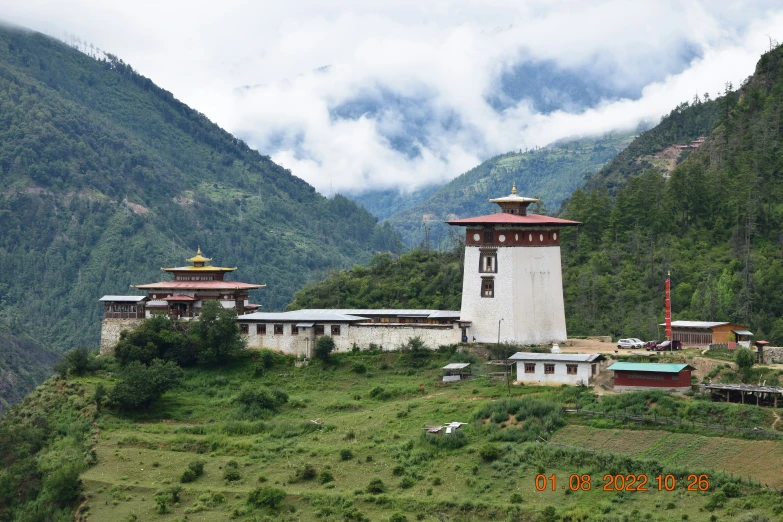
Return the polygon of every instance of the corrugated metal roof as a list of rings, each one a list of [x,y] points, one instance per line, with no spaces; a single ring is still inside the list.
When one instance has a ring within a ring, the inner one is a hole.
[[[529,360],[532,361],[544,361],[567,362],[592,362],[603,358],[602,354],[562,354],[544,353],[522,352],[518,352],[508,358],[512,360],[521,361]]]
[[[149,307],[154,307],[158,306],[163,307],[167,307],[168,305],[167,301],[161,300],[149,300],[146,305],[149,309]]]
[[[312,322],[299,322],[301,323],[297,323],[295,326],[299,328],[309,328],[313,327],[314,323]]]
[[[316,313],[311,310],[302,310],[298,311],[284,312],[279,313],[259,312],[238,316],[238,320],[268,321],[291,321],[328,323],[331,322],[357,322],[367,320],[367,318],[358,316],[334,313],[329,313],[325,310],[321,310]]]
[[[441,368],[447,370],[452,369],[462,369],[466,368],[471,365],[469,364],[471,363],[450,363],[445,366]]]
[[[734,333],[738,335],[751,336],[755,335],[751,332],[747,330],[733,330]]]
[[[460,311],[423,309],[302,309],[297,312],[305,312],[313,314],[333,314],[350,315],[368,317],[381,316],[412,317],[441,318],[460,318]]]
[[[679,321],[672,321],[671,325],[672,327],[687,328],[698,328],[707,329],[712,328],[718,326],[730,324],[731,323],[725,322],[694,321],[677,320]],[[665,326],[665,323],[660,323],[660,326]]]
[[[617,362],[606,368],[609,370],[634,371],[668,373],[678,373],[684,369],[694,369],[693,367],[687,364],[663,363],[643,363],[621,362]]]
[[[147,296],[129,296],[109,295],[105,295],[99,299],[99,301],[110,302],[137,302],[147,299]]]

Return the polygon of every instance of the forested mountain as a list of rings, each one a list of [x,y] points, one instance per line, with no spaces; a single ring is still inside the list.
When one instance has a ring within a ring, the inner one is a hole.
[[[451,245],[447,252],[428,251],[417,249],[396,258],[387,253],[377,255],[366,267],[356,266],[351,269],[334,273],[321,282],[309,284],[296,293],[286,310],[295,310],[307,308],[391,308],[459,310],[461,306],[463,271],[464,245]]]
[[[544,206],[533,210],[540,213],[550,209],[557,209],[563,199],[584,183],[585,177],[594,173],[625,148],[632,139],[632,134],[616,134],[594,139],[587,139],[551,145],[541,149],[506,153],[492,158],[456,178],[438,190],[429,198],[414,206],[396,213],[386,221],[402,234],[404,241],[411,246],[420,245],[428,234],[433,247],[449,235],[448,228],[443,222],[454,217],[466,217],[494,212],[495,205],[488,202],[488,198],[504,196],[510,193],[512,183],[516,182],[519,194],[540,197]]]
[[[128,294],[130,285],[165,279],[160,266],[179,266],[199,247],[219,265],[240,267],[235,278],[269,285],[250,297],[268,310],[282,309],[300,286],[329,270],[370,260],[373,250],[392,250],[397,237],[388,226],[378,227],[373,216],[342,196],[326,199],[307,184],[180,102],[116,57],[96,60],[44,35],[0,26],[0,267],[0,321],[48,346],[63,350],[78,344],[97,345],[101,310],[97,300],[102,294]]]
[[[595,334],[660,338],[664,303],[663,290],[667,272],[671,271],[673,315],[675,319],[734,321],[749,325],[757,339],[766,338],[779,346],[783,339],[783,122],[783,47],[762,55],[755,72],[740,89],[714,101],[678,107],[656,127],[641,135],[626,149],[637,156],[678,142],[687,143],[708,127],[717,126],[698,149],[687,150],[679,164],[670,171],[651,163],[619,157],[602,172],[618,176],[613,195],[602,182],[575,191],[565,205],[561,216],[583,222],[579,228],[563,230],[563,261],[566,313],[569,335]],[[376,266],[337,273],[325,281],[299,292],[290,308],[318,306],[338,306],[368,306],[370,300],[380,306],[396,306],[394,288],[404,288],[399,280],[388,277],[396,261],[379,257]],[[460,291],[461,273],[435,289],[442,295]],[[435,270],[430,277],[443,282],[443,271]],[[418,292],[418,301],[432,307],[426,296]],[[461,247],[451,254],[460,257]]]
[[[724,95],[712,101],[706,92],[701,99],[697,94],[691,102],[683,102],[662,118],[659,124],[642,133],[626,148],[587,181],[585,186],[589,189],[603,187],[613,194],[624,185],[627,179],[650,169],[655,169],[668,176],[669,172],[690,154],[690,149],[678,149],[673,145],[687,145],[701,136],[709,135],[725,112],[727,106],[736,103],[737,93],[728,91]]]
[[[358,203],[379,219],[384,220],[397,213],[412,207],[427,199],[443,185],[434,184],[426,186],[413,191],[409,193],[404,193],[396,189],[371,190],[358,194],[344,194],[350,199]]]
[[[602,185],[575,191],[562,216],[585,223],[576,231],[564,231],[564,279],[569,332],[645,336],[661,336],[656,324],[663,319],[663,288],[667,272],[671,270],[673,318],[680,319],[734,321],[749,325],[758,339],[767,338],[777,344],[783,342],[783,156],[783,119],[783,47],[762,55],[754,73],[738,91],[713,102],[718,124],[707,140],[675,169],[667,181],[656,169],[645,169],[633,176],[612,197]],[[680,114],[694,113],[693,106],[683,109]]]
[[[49,376],[49,369],[56,360],[58,356],[50,350],[46,349],[33,339],[28,336],[18,332],[14,334],[6,327],[0,327],[0,416],[7,410],[9,406],[19,401],[36,387],[40,383]]]

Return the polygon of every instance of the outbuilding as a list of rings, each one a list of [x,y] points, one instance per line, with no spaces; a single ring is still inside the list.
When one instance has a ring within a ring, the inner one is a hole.
[[[730,334],[733,334],[736,342],[743,346],[748,347],[753,333],[749,331],[747,326],[728,322],[694,321],[672,321],[671,325],[672,333],[672,339],[681,341],[682,345],[687,346],[707,346],[715,344],[728,344]],[[665,327],[665,322],[660,325]]]
[[[600,370],[599,363],[604,357],[599,354],[565,354],[518,352],[508,358],[517,364],[517,381],[524,383],[585,385],[590,383]]]
[[[695,369],[688,364],[616,362],[606,369],[614,371],[614,389],[618,391],[661,390],[669,390],[681,392],[688,391],[691,387],[691,372]]]

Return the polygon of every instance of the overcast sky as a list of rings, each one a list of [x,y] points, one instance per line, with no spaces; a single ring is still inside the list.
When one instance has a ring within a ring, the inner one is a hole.
[[[728,80],[737,85],[752,72],[759,56],[769,45],[768,36],[783,40],[783,7],[780,2],[690,1],[472,1],[450,2],[434,0],[313,1],[303,0],[240,2],[236,1],[100,0],[0,0],[0,16],[9,21],[59,37],[68,32],[122,58],[139,72],[325,193],[396,187],[407,190],[429,183],[449,180],[495,154],[546,144],[565,137],[591,135],[634,126],[644,119],[656,121],[679,103],[705,92],[716,95]],[[507,99],[502,79],[525,64],[544,62],[571,73],[608,95],[588,106],[541,112],[526,99]]]

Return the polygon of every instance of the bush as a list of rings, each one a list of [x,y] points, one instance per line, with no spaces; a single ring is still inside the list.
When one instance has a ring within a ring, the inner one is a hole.
[[[109,394],[110,402],[122,409],[131,410],[147,408],[158,399],[167,391],[177,385],[183,374],[182,369],[173,362],[165,362],[160,359],[155,359],[148,367],[138,361],[133,361],[126,365],[120,379]]]
[[[205,463],[203,460],[193,460],[188,465],[188,469],[192,470],[197,478],[203,475]]]
[[[399,486],[402,489],[408,489],[414,486],[415,485],[415,481],[410,477],[406,476],[401,479]]]
[[[741,489],[738,484],[734,483],[726,483],[722,488],[723,492],[727,498],[738,498],[743,495]]]
[[[267,415],[271,412],[276,412],[284,404],[288,402],[288,395],[281,390],[258,387],[250,383],[245,383],[234,401],[238,406],[243,416],[253,418],[261,417]]]
[[[326,470],[323,470],[318,476],[318,482],[321,484],[325,484],[333,481],[334,479],[333,475],[330,471]]]
[[[315,343],[314,353],[314,357],[320,360],[325,363],[328,363],[331,353],[335,350],[335,345],[334,341],[331,336],[324,335],[318,338]]]
[[[238,470],[233,468],[228,467],[224,470],[223,477],[225,480],[230,482],[237,481],[241,479],[241,475]]]
[[[408,338],[408,342],[398,347],[399,349],[404,355],[404,360],[409,365],[415,367],[423,366],[431,353],[430,349],[419,336]]]
[[[408,520],[406,516],[400,513],[395,513],[390,517],[389,522],[408,522]]]
[[[185,483],[189,483],[195,481],[197,477],[194,471],[193,470],[188,468],[183,473],[180,478],[180,482]]]
[[[286,496],[286,494],[284,490],[268,486],[258,488],[250,492],[247,499],[247,503],[255,507],[265,507],[273,509],[277,509]]]
[[[90,352],[88,348],[82,347],[78,347],[66,352],[61,360],[56,363],[53,368],[62,377],[66,377],[70,374],[77,375],[83,375],[94,368],[95,364],[95,354]]]
[[[523,498],[521,494],[514,492],[510,497],[509,501],[513,504],[518,504],[523,502]]]
[[[362,363],[354,363],[352,366],[351,371],[357,374],[366,374],[367,370],[366,366]]]
[[[484,461],[489,462],[496,460],[499,456],[499,451],[497,447],[490,444],[486,444],[479,449],[479,455]]]
[[[376,478],[371,481],[366,488],[367,493],[374,494],[380,494],[386,492],[387,488],[381,479]]]
[[[315,479],[318,474],[316,469],[310,464],[305,464],[304,466],[297,469],[291,481],[291,483]]]
[[[241,353],[244,348],[244,341],[241,335],[239,324],[236,319],[236,311],[232,309],[224,309],[219,302],[213,300],[204,302],[198,320],[191,323],[190,331],[196,346],[196,356],[198,363],[203,365],[216,364],[224,364]]]
[[[351,450],[349,449],[342,449],[340,452],[340,460],[343,461],[351,460],[354,456]]]

